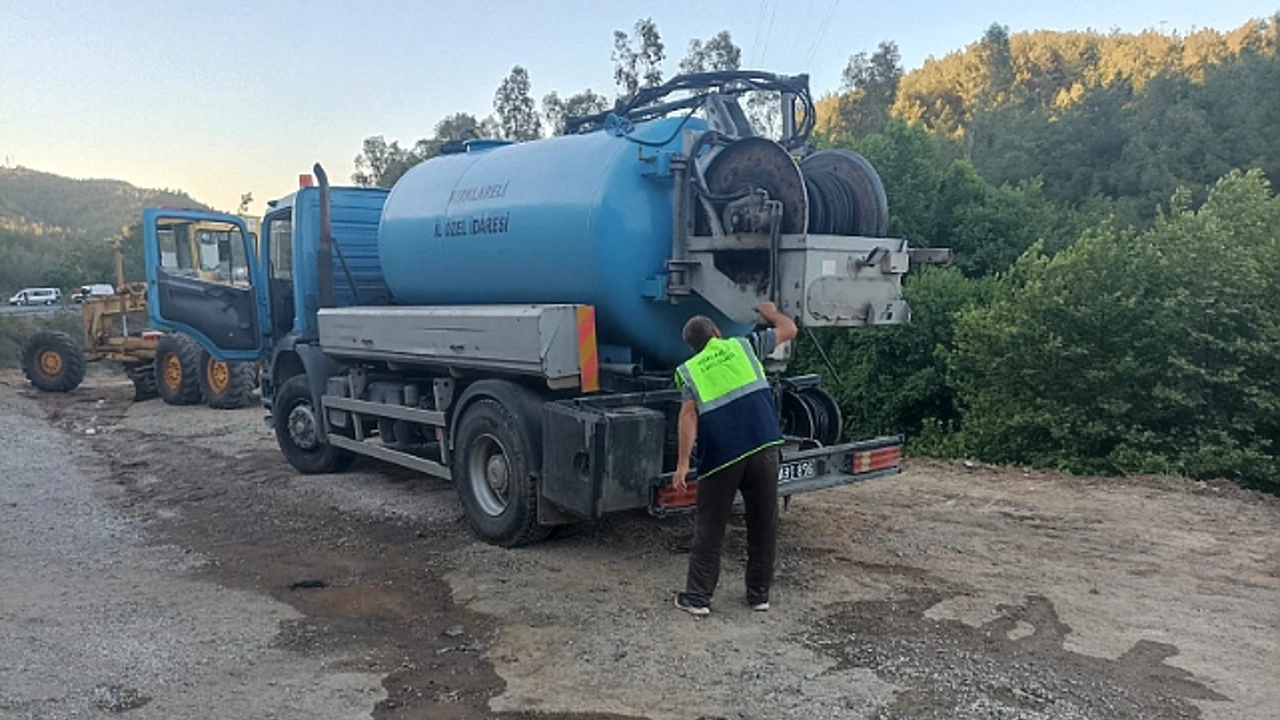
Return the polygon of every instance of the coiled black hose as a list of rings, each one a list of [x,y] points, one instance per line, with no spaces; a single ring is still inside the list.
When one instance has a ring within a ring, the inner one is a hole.
[[[854,187],[830,170],[807,171],[804,176],[808,196],[809,222],[808,232],[816,234],[854,235],[858,226],[857,204]]]

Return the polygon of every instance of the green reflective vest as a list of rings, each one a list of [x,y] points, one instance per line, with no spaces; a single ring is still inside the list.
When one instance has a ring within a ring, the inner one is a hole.
[[[691,389],[699,414],[698,446],[700,450],[699,475],[704,477],[764,448],[779,444],[783,441],[772,391],[762,365],[747,340],[740,338],[725,339],[712,338],[704,349],[676,370],[676,385]]]

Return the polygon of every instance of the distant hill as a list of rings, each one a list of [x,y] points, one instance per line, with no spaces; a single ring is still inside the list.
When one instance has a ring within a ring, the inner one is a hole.
[[[111,247],[107,240],[116,237],[125,227],[139,223],[144,207],[165,206],[204,209],[208,208],[181,191],[144,189],[119,180],[100,179],[78,180],[21,167],[0,169],[0,294],[5,296],[23,287],[35,285],[55,285],[65,289],[90,282],[112,282],[114,262]],[[127,277],[136,280],[143,276],[140,242],[126,243],[125,261]]]
[[[144,189],[120,180],[100,179],[79,180],[21,167],[0,169],[0,225],[42,235],[73,234],[98,239],[114,236],[124,227],[138,221],[142,208],[163,205],[191,208],[207,208],[182,191]]]

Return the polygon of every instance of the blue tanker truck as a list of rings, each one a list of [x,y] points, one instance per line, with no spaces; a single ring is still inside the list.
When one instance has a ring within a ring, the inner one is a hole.
[[[692,507],[696,485],[680,494],[670,487],[680,395],[671,371],[691,353],[681,340],[682,325],[694,314],[707,314],[729,335],[752,331],[759,302],[771,299],[802,328],[891,325],[909,322],[900,282],[912,263],[948,261],[947,251],[909,249],[905,241],[887,237],[888,209],[880,179],[864,158],[843,150],[814,151],[807,141],[815,119],[807,78],[746,71],[684,75],[599,115],[569,120],[566,135],[521,144],[483,138],[448,144],[441,155],[411,168],[391,189],[332,187],[318,164],[315,183],[268,205],[256,249],[240,217],[188,210],[150,209],[144,214],[149,310],[153,326],[188,334],[220,361],[267,361],[261,395],[284,457],[301,473],[339,473],[359,454],[453,480],[469,523],[480,538],[505,547],[536,542],[561,525],[640,507],[659,515]],[[778,491],[784,497],[900,472],[900,436],[846,443],[839,408],[815,376],[785,376],[791,349],[784,345],[767,359],[787,440]],[[222,255],[244,263],[221,282],[202,278],[177,251],[191,227],[224,222]],[[759,137],[737,101],[747,91],[775,93],[782,107],[781,139]]]

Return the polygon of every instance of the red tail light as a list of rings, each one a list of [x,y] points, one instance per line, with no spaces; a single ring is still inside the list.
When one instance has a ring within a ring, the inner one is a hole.
[[[670,510],[691,507],[696,504],[697,492],[697,481],[690,481],[683,492],[679,492],[669,485],[659,488],[657,496],[657,504],[659,508]]]

